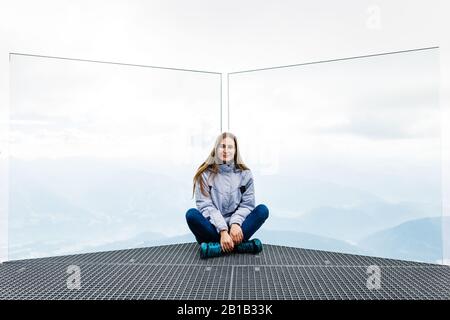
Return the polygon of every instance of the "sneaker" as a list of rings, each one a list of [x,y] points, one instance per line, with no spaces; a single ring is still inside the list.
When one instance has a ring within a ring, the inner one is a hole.
[[[256,254],[262,251],[262,244],[260,240],[258,239],[253,239],[251,240],[242,242],[235,247],[235,250],[240,253],[252,253]]]
[[[220,243],[216,242],[211,242],[207,243],[203,242],[200,246],[200,258],[203,259],[221,256],[222,252],[221,246]]]

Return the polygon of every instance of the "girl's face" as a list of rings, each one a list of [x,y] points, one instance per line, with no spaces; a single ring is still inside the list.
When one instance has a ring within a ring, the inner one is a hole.
[[[227,137],[223,139],[222,140],[218,147],[217,152],[219,158],[222,162],[226,162],[231,160],[234,159],[235,151],[235,146],[234,139],[229,137]]]

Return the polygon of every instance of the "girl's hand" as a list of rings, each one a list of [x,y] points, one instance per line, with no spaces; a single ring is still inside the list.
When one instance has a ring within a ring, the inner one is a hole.
[[[227,252],[231,252],[234,248],[234,244],[232,239],[228,233],[227,229],[220,232],[220,242],[222,249],[222,251]]]
[[[232,224],[230,230],[230,235],[235,245],[237,245],[243,241],[243,233],[241,227],[237,224]]]

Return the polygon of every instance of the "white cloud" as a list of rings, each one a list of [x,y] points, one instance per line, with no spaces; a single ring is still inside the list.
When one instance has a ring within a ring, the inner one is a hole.
[[[188,159],[193,157],[190,147],[190,137],[200,131],[216,134],[219,128],[220,108],[220,75],[89,62],[13,55],[11,60],[12,80],[10,148],[11,155],[21,158],[34,158],[45,157],[52,158],[76,156],[117,157],[141,157],[165,159],[174,159],[178,152],[186,160],[186,154],[190,152]]]

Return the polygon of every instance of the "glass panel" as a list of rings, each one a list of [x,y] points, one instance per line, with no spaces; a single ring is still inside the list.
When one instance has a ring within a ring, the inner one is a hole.
[[[439,87],[439,55],[438,48],[392,54],[387,54],[286,67],[229,74],[230,130],[240,138],[243,158],[254,172],[256,201],[268,205],[271,215],[258,234],[264,241],[275,244],[410,260],[442,263],[441,221],[442,217]]]
[[[170,69],[19,55],[11,55],[10,176],[9,229],[9,260],[17,259],[118,249],[195,240],[185,224],[185,211],[192,206],[192,176],[220,131],[221,93],[221,74]]]
[[[443,208],[442,231],[443,253],[443,263],[450,266],[450,78],[442,74],[446,73],[441,71],[440,96],[442,119],[441,123],[442,125],[442,142],[441,146],[442,154],[442,186]],[[440,57],[442,62],[444,58],[442,53]],[[441,65],[441,70],[443,69],[442,63]]]

